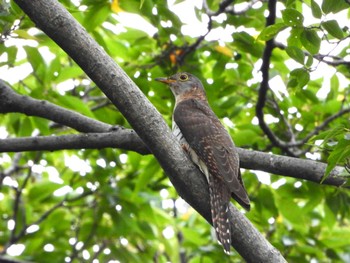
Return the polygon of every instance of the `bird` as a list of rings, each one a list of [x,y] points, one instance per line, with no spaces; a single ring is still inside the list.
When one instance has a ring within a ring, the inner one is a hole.
[[[213,226],[215,230],[217,239],[222,244],[225,254],[230,254],[231,240],[231,234],[229,214],[229,208],[230,198],[233,197],[242,207],[248,211],[250,210],[250,201],[241,177],[238,152],[231,137],[211,108],[208,102],[202,82],[195,75],[185,72],[181,72],[168,77],[155,78],[154,80],[167,84],[175,97],[175,105],[172,117],[172,127],[173,133],[189,156],[193,163],[197,165],[207,180],[209,187],[211,214]]]

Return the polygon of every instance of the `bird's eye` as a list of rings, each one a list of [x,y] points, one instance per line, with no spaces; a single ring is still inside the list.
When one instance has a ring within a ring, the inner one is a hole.
[[[179,78],[181,81],[184,81],[188,80],[188,75],[186,74],[181,74]]]

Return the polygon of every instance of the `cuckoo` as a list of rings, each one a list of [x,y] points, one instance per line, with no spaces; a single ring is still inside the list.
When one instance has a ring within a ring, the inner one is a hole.
[[[175,105],[172,124],[173,128],[173,132],[180,142],[183,148],[189,155],[191,159],[200,169],[207,179],[209,187],[211,211],[212,221],[218,241],[222,244],[224,251],[229,254],[231,243],[231,235],[229,215],[228,214],[230,199],[232,197],[243,207],[248,211],[250,208],[250,202],[241,177],[239,166],[239,157],[234,144],[230,136],[218,118],[209,106],[204,88],[200,80],[192,74],[182,72],[166,78],[156,78],[155,80],[168,84],[175,97]]]

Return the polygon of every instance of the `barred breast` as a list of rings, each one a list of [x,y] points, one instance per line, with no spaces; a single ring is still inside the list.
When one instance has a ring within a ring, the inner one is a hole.
[[[195,163],[198,166],[201,171],[205,176],[209,184],[209,172],[207,167],[203,161],[199,159],[198,155],[196,153],[189,145],[175,121],[173,121],[172,124],[172,130],[173,134],[179,141],[182,147],[188,151],[190,158],[194,164]]]

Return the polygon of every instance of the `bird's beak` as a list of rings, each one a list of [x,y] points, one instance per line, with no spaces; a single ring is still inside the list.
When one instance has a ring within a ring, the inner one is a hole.
[[[159,77],[161,78],[155,78],[155,80],[163,83],[168,84],[176,82],[176,80],[169,78]]]

